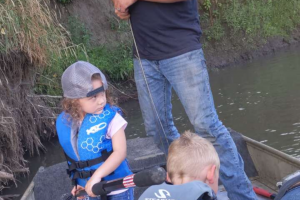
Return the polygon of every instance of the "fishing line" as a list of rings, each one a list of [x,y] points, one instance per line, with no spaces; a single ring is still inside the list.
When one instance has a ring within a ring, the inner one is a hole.
[[[136,51],[137,54],[136,57],[139,61],[139,62],[142,72],[147,88],[149,96],[155,112],[161,127],[166,141],[168,146],[169,146],[169,142],[168,142],[166,134],[163,126],[158,114],[158,112],[154,103],[154,102],[149,86],[145,73],[144,68],[141,61],[138,48],[136,42],[132,27],[130,18],[129,20],[128,20],[131,32],[133,39],[134,44]],[[161,143],[162,143],[163,147],[164,148],[166,149],[161,137],[161,134],[159,134]],[[166,158],[166,153],[165,156]]]

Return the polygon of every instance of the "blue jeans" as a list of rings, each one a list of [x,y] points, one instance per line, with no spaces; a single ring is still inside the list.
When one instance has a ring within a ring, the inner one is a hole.
[[[210,86],[206,63],[202,49],[198,49],[172,58],[156,61],[151,61],[144,59],[141,60],[145,75],[145,79],[138,59],[134,59],[134,74],[138,92],[138,96],[147,135],[153,136],[156,143],[160,149],[167,153],[168,145],[175,139],[179,137],[178,131],[174,125],[172,113],[171,94],[173,88],[180,99],[192,125],[193,125],[196,133],[212,142],[218,153],[221,161],[220,178],[226,189],[231,200],[253,200],[257,198],[253,191],[252,186],[244,171],[244,164],[242,159],[238,152],[234,142],[226,128],[218,118],[215,108]],[[145,80],[147,80],[149,88],[153,98],[154,105],[158,113],[156,113],[151,102]]]
[[[298,186],[288,191],[281,199],[282,200],[299,200],[300,198],[300,186]]]
[[[107,198],[109,200],[134,200],[134,192],[133,194],[134,189],[133,188],[129,188],[128,190],[119,194],[113,195],[108,195]],[[101,197],[88,197],[87,195],[87,197],[82,200],[101,200]]]

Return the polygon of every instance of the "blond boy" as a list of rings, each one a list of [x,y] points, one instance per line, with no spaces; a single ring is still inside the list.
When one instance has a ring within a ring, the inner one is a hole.
[[[220,161],[217,153],[212,144],[205,139],[189,131],[187,131],[170,145],[167,161],[167,180],[173,184],[164,183],[160,185],[152,186],[145,191],[139,199],[140,200],[166,199],[169,200],[211,200],[216,199],[215,194],[218,190],[218,184]]]

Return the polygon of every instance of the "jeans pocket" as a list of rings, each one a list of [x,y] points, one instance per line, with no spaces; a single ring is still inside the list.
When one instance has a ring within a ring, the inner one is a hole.
[[[206,62],[203,51],[202,49],[199,49],[192,51],[186,54],[188,54],[188,57],[190,61],[193,60],[198,60],[198,62],[200,58],[200,62],[204,61],[206,63]],[[205,65],[206,68],[206,64]]]

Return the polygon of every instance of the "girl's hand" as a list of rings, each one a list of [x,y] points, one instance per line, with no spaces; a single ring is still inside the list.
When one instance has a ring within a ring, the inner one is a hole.
[[[86,185],[85,188],[85,190],[90,197],[96,197],[96,195],[92,192],[92,188],[94,185],[95,184],[100,182],[101,181],[101,177],[97,177],[93,175],[89,180]]]
[[[126,139],[124,131],[121,127],[113,136],[112,138],[113,152],[108,158],[94,173],[90,179],[87,183],[85,187],[85,190],[89,196],[93,197],[97,196],[92,192],[92,188],[95,184],[100,182],[102,178],[107,176],[119,166],[126,157]]]
[[[74,196],[78,194],[79,192],[80,191],[85,190],[84,187],[83,187],[79,185],[78,184],[76,189],[76,186],[74,186],[71,192],[72,195]],[[85,196],[81,197],[76,198],[78,199],[83,199],[84,197]]]

